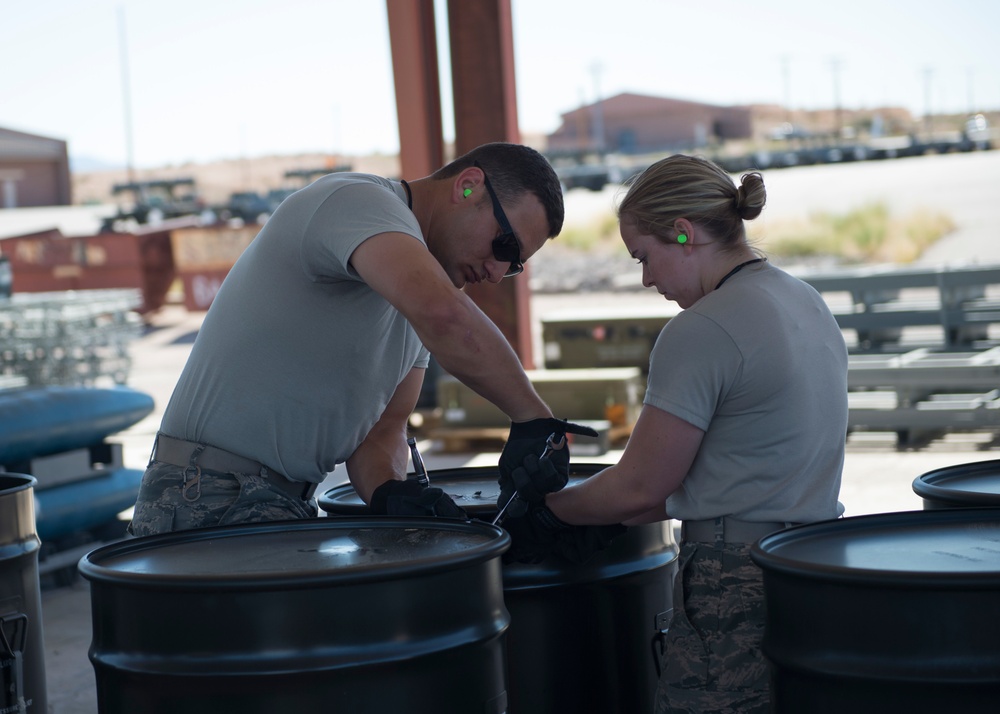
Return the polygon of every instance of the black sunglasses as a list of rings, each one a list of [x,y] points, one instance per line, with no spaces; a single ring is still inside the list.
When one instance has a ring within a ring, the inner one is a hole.
[[[492,201],[494,215],[501,229],[501,234],[492,240],[492,251],[496,260],[510,263],[509,267],[503,277],[511,277],[520,274],[523,270],[523,264],[521,260],[520,247],[515,234],[492,187],[483,169],[484,183]],[[482,170],[477,160],[473,165]]]

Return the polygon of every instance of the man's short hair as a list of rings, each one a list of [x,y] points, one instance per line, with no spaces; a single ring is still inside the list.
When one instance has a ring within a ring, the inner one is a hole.
[[[561,230],[564,219],[564,206],[561,184],[552,166],[543,155],[528,146],[504,142],[494,142],[479,146],[456,159],[432,174],[431,178],[438,180],[451,178],[477,162],[488,177],[499,199],[511,202],[516,201],[526,192],[537,197],[544,208],[549,226],[548,238],[555,237]]]

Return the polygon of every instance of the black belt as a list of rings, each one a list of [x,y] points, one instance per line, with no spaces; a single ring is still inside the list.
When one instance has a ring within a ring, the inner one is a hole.
[[[271,484],[291,497],[309,501],[313,496],[319,484],[309,482],[293,481],[258,462],[210,445],[203,445],[157,433],[154,449],[154,460],[184,468],[192,465],[191,458],[197,448],[203,448],[195,463],[198,467],[208,470],[226,473],[231,472],[265,474]]]
[[[681,527],[681,541],[709,543],[720,542],[738,544],[751,544],[769,534],[797,524],[786,522],[758,522],[744,521],[727,516],[715,519],[695,520],[683,520]]]

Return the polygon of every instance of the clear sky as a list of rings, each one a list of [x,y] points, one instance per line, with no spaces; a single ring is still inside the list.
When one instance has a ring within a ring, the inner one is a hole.
[[[385,0],[0,0],[0,127],[68,140],[71,156],[124,165],[127,156],[126,117],[130,117],[134,163],[140,167],[301,152],[367,153],[399,150]],[[1000,3],[993,0],[756,0],[512,0],[519,123],[522,132],[551,132],[559,126],[561,114],[596,99],[627,91],[720,104],[779,103],[799,108],[897,106],[915,114],[1000,109]],[[446,134],[451,137],[445,0],[436,0]]]

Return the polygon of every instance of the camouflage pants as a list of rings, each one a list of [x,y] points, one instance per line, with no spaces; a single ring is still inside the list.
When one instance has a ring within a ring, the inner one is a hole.
[[[196,477],[189,476],[185,483],[184,468],[154,460],[148,466],[142,478],[133,517],[127,532],[135,536],[145,536],[210,526],[307,518],[315,517],[318,511],[315,500],[305,501],[291,497],[273,486],[267,478],[267,474],[241,473],[224,473],[200,469]]]
[[[666,636],[662,672],[656,695],[655,714],[766,714],[769,710],[769,669],[760,649],[765,617],[762,572],[749,558],[750,545],[737,544],[711,544],[691,542],[682,544],[679,568],[674,587],[674,614]]]

